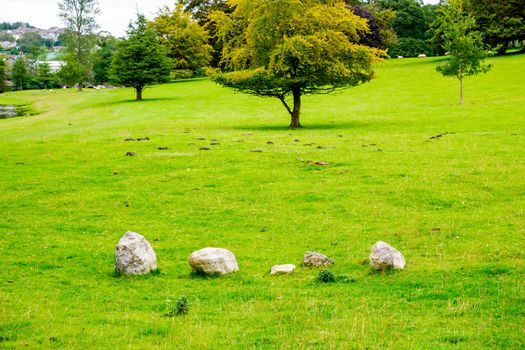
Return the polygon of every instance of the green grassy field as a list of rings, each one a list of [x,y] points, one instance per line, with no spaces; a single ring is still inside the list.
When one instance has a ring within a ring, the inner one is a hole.
[[[85,349],[386,349],[523,349],[525,340],[525,55],[491,58],[492,72],[465,80],[464,105],[458,106],[458,81],[441,77],[434,69],[439,59],[390,61],[377,67],[373,82],[334,95],[305,97],[302,117],[303,129],[290,131],[288,116],[279,101],[232,93],[204,79],[157,86],[145,91],[145,102],[132,102],[133,90],[91,91],[27,91],[0,95],[0,103],[30,103],[41,115],[0,121],[0,348]],[[114,277],[113,253],[118,239],[129,229],[148,238],[156,252],[161,274],[142,277]],[[187,263],[189,253],[207,246],[225,247],[236,254],[241,272],[213,279],[193,276]],[[293,276],[270,277],[267,273],[273,264],[299,263],[308,249],[321,252],[337,260],[332,271],[354,277],[355,282],[324,284],[315,281],[318,270],[298,267]],[[368,265],[369,248],[379,239],[388,242],[405,254],[407,269],[393,273],[372,273]],[[191,307],[187,316],[165,317],[179,296],[187,295]],[[123,142],[126,138],[150,137],[150,142]],[[328,166],[309,165],[308,160],[330,162]],[[137,157],[125,157],[127,151],[137,152]],[[209,145],[215,138],[221,145]]]

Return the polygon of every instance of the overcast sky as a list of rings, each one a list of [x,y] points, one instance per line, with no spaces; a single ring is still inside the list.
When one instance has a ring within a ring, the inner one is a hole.
[[[110,32],[116,36],[123,36],[131,19],[134,19],[137,12],[137,9],[151,19],[160,7],[167,5],[173,8],[176,0],[99,0],[99,5],[101,13],[97,18],[97,22],[100,26],[100,30],[105,30]],[[27,22],[39,28],[46,29],[55,26],[63,26],[58,16],[57,0],[0,0],[0,22]],[[424,0],[425,3],[436,3],[440,0]]]

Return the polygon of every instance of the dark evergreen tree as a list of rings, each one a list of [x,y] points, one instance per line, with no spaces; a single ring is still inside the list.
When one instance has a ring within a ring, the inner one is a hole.
[[[142,93],[146,86],[153,84],[167,81],[171,70],[171,63],[167,55],[166,49],[161,45],[153,28],[149,27],[145,17],[139,13],[135,23],[130,24],[128,31],[128,39],[119,43],[117,52],[114,56],[111,69],[111,75],[114,81],[125,86],[134,88],[136,92],[136,100],[142,100]]]

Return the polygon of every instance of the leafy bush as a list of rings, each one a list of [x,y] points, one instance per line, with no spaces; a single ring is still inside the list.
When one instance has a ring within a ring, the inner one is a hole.
[[[435,46],[425,40],[421,39],[407,38],[400,38],[397,44],[389,48],[388,53],[390,57],[395,57],[399,56],[408,57],[416,57],[420,54],[426,54],[427,56],[431,56],[441,54],[440,50]]]
[[[175,70],[171,72],[171,76],[170,77],[172,80],[189,79],[193,77],[194,76],[194,72],[192,70],[188,69],[178,69],[180,70]]]
[[[327,269],[322,269],[324,270],[320,270],[317,278],[319,282],[328,283],[335,282],[336,280],[336,275],[332,271]]]

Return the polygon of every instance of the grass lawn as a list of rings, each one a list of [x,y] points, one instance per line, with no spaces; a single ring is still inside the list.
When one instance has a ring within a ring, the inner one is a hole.
[[[440,59],[390,61],[377,67],[375,81],[334,95],[309,96],[303,100],[302,129],[288,131],[289,117],[279,101],[237,94],[203,79],[152,87],[144,92],[144,102],[134,102],[132,89],[104,91],[26,91],[0,95],[0,103],[30,104],[42,114],[0,121],[0,348],[12,349],[310,349],[524,349],[525,343],[525,64],[525,54],[491,58],[492,72],[465,80],[463,106],[458,105],[458,80],[444,78],[433,69]],[[118,240],[128,229],[146,236],[157,253],[160,274],[141,277],[114,277],[113,253]],[[207,246],[223,247],[235,252],[241,272],[218,278],[193,277],[186,259],[191,252]],[[372,274],[368,265],[369,248],[380,239],[402,251],[408,263],[405,271]],[[317,270],[300,267],[304,251],[319,251],[334,259],[333,272],[353,276],[353,282],[316,283]],[[186,316],[165,317],[181,295],[186,295],[191,306]],[[298,264],[293,276],[269,277],[272,264]],[[124,142],[128,138],[150,137],[150,141]],[[327,166],[308,165],[307,160],[329,162]],[[137,152],[137,157],[125,157],[127,151]]]

